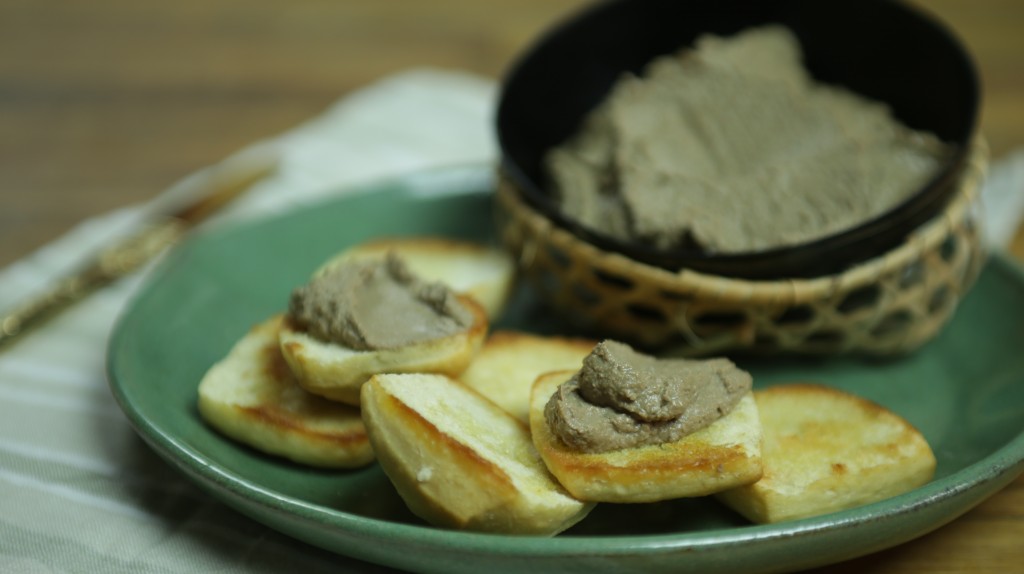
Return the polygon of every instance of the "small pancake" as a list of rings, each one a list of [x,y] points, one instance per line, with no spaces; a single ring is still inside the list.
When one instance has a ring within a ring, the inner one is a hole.
[[[595,346],[596,341],[552,336],[544,336],[514,331],[495,331],[488,337],[479,353],[459,377],[461,381],[479,392],[525,423],[529,425],[529,407],[531,387],[538,376],[545,372],[580,368],[583,360]]]
[[[534,443],[551,472],[572,495],[583,501],[626,503],[649,502],[685,497],[703,496],[753,482],[761,478],[761,426],[752,393],[747,393],[728,414],[709,425],[674,442],[603,452],[582,452],[569,447],[554,435],[547,424],[544,413],[545,406],[558,387],[574,375],[576,371],[559,371],[540,376],[534,384],[531,396],[530,425]]]
[[[211,367],[199,384],[198,408],[201,416],[214,428],[226,436],[264,452],[312,466],[335,468],[352,468],[366,465],[373,461],[374,457],[359,410],[354,407],[333,402],[306,392],[297,383],[279,349],[278,336],[284,317],[277,315],[254,327],[235,344],[226,357]]]
[[[837,389],[815,384],[787,384],[754,391],[764,430],[764,476],[758,482],[719,494],[719,499],[754,522],[771,523],[813,516],[855,507],[892,497],[927,483],[933,476],[936,460],[924,437],[903,418],[875,403]]]
[[[360,388],[372,375],[380,373],[437,373],[456,376],[464,371],[483,344],[488,328],[486,313],[476,300],[466,295],[458,295],[459,301],[473,313],[473,322],[468,330],[441,338],[428,340],[394,349],[356,350],[333,342],[323,341],[309,334],[290,321],[284,321],[279,337],[282,354],[300,386],[311,393],[358,407]]]
[[[490,321],[495,320],[502,312],[509,297],[515,278],[515,265],[510,256],[501,249],[468,241],[429,236],[381,238],[359,244],[340,253],[325,263],[315,272],[314,276],[325,273],[346,261],[354,259],[380,257],[392,251],[399,255],[412,273],[424,280],[442,282],[456,292],[471,296],[482,305]]]
[[[412,512],[435,526],[490,533],[552,535],[569,527],[583,518],[592,507],[573,498],[550,475],[537,453],[525,425],[464,384],[443,375],[405,374],[375,375],[362,389],[362,410],[370,438],[381,466]]]

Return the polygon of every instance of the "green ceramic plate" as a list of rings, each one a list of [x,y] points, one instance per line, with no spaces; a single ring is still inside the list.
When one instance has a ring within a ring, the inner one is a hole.
[[[946,330],[920,352],[902,361],[867,362],[854,359],[746,364],[760,387],[792,379],[813,379],[856,392],[899,412],[924,433],[939,459],[934,482],[902,496],[852,510],[775,525],[753,526],[711,500],[697,499],[645,505],[601,505],[579,525],[554,539],[473,534],[428,527],[409,513],[376,464],[360,471],[315,471],[268,457],[225,439],[203,424],[196,411],[196,386],[202,375],[250,326],[282,308],[290,291],[327,257],[345,247],[379,235],[439,234],[487,241],[491,221],[486,169],[461,169],[405,177],[277,217],[223,228],[196,236],[168,256],[123,315],[110,342],[108,368],[113,393],[139,433],[163,457],[222,501],[279,531],[340,554],[408,570],[446,572],[551,571],[752,572],[794,570],[839,561],[902,543],[951,521],[1011,481],[1024,469],[1024,320],[1024,273],[1000,256],[992,260]],[[519,295],[504,326],[549,330],[526,293]]]

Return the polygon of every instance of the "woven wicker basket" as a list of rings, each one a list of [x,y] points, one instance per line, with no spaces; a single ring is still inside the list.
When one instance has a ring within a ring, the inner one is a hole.
[[[974,144],[954,195],[941,214],[923,225],[893,250],[837,274],[808,279],[756,281],[721,277],[684,270],[675,273],[633,261],[620,254],[602,251],[556,225],[526,204],[508,178],[500,177],[495,206],[500,239],[517,259],[522,273],[557,313],[589,331],[649,348],[670,347],[679,354],[694,355],[740,350],[768,353],[786,352],[820,354],[856,352],[880,355],[899,354],[914,350],[937,334],[953,313],[959,301],[975,280],[984,259],[976,201],[987,164],[987,147],[981,139]]]

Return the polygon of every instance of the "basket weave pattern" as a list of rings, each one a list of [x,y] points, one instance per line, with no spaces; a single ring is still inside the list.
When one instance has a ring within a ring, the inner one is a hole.
[[[496,198],[496,215],[501,240],[517,259],[521,272],[556,313],[593,332],[646,347],[671,347],[680,354],[697,355],[733,350],[827,354],[854,352],[881,355],[899,354],[914,350],[938,333],[976,278],[984,259],[976,202],[987,163],[987,148],[981,139],[974,144],[955,193],[942,213],[913,232],[903,243],[888,252],[833,275],[807,279],[755,281],[714,276],[685,269],[675,273],[633,261],[620,254],[602,251],[556,225],[524,202],[510,180],[501,176]]]

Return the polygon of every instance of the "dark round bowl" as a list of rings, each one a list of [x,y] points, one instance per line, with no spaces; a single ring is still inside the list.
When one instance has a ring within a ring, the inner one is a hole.
[[[497,116],[497,131],[502,154],[502,173],[531,206],[588,243],[650,265],[672,270],[689,269],[710,274],[749,279],[814,277],[836,273],[897,246],[913,230],[939,213],[955,190],[976,126],[981,91],[973,62],[956,38],[934,19],[897,1],[873,0],[624,0],[598,3],[548,32],[512,67],[503,84]],[[842,86],[867,97],[887,103],[900,121],[914,129],[930,131],[954,147],[950,160],[930,183],[892,210],[850,229],[803,244],[754,252],[718,255],[694,249],[661,250],[645,245],[617,240],[597,230],[586,228],[562,214],[546,185],[541,161],[548,150],[572,136],[587,113],[599,103],[624,71],[638,72],[654,57],[675,52],[705,33],[727,35],[767,23],[780,23],[791,29],[801,43],[807,68],[818,81]]]

